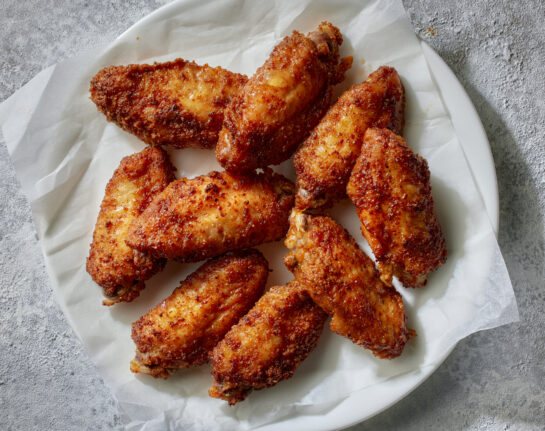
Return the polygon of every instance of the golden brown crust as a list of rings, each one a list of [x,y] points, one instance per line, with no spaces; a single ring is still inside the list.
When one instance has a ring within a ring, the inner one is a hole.
[[[392,287],[385,285],[380,279],[371,259],[367,257],[347,231],[329,217],[306,215],[294,209],[290,218],[290,228],[285,243],[288,248],[292,250],[284,259],[285,264],[295,276],[297,281],[308,291],[314,302],[332,317],[330,326],[333,331],[372,351],[374,355],[383,358],[392,358],[400,355],[407,341],[413,332],[406,327],[403,301],[398,292]]]
[[[324,115],[331,102],[333,85],[344,79],[344,72],[351,66],[351,59],[339,62],[338,48],[342,41],[342,37],[338,29],[325,21],[313,32],[307,36],[295,31],[280,42],[265,62],[248,81],[226,109],[224,122],[216,150],[217,159],[224,168],[231,172],[243,172],[266,166],[280,163],[290,157],[297,147]]]
[[[161,192],[174,178],[174,169],[170,162],[166,153],[161,149],[148,147],[142,151],[122,159],[112,178],[108,182],[95,228],[86,267],[88,272],[96,283],[103,287],[106,298],[103,304],[110,305],[116,302],[129,302],[136,298],[144,287],[144,282],[164,267],[165,261],[131,249],[124,243],[129,226],[144,210],[155,196]]]
[[[282,176],[266,169],[264,173],[235,176],[225,172],[214,172],[192,179],[184,178],[171,183],[150,205],[142,215],[131,225],[126,241],[129,246],[158,257],[164,257],[188,262],[197,261],[222,254],[228,251],[250,247],[283,238],[289,226],[288,217],[294,201],[294,185]]]
[[[180,59],[170,62],[139,65],[115,66],[104,68],[93,77],[90,87],[91,99],[108,119],[130,133],[135,135],[150,145],[169,145],[179,148],[191,147],[214,148],[222,125],[224,109],[247,80],[246,76],[234,73],[219,67],[202,66]]]
[[[227,332],[254,304],[263,292],[268,274],[268,262],[257,250],[246,250],[231,253],[210,260],[185,279],[172,294],[132,325],[132,337],[137,347],[135,359],[131,363],[131,370],[136,373],[143,373],[166,378],[176,369],[199,365],[207,362],[209,353],[224,336]]]
[[[347,90],[330,109],[320,123],[294,155],[294,164],[297,176],[297,185],[296,206],[300,209],[318,208],[323,209],[329,207],[345,196],[345,190],[352,169],[358,156],[365,131],[369,127],[387,127],[399,134],[403,131],[405,98],[403,86],[395,69],[383,66],[369,76],[366,81]]]
[[[388,129],[367,129],[361,152],[353,171],[346,191],[357,208],[363,234],[369,243],[377,260],[382,280],[391,286],[393,274],[407,287],[419,287],[425,285],[428,274],[446,261],[447,254],[444,236],[435,214],[427,162],[408,147],[405,140]]]
[[[215,381],[209,392],[210,396],[226,400],[232,405],[243,400],[254,389],[260,389],[272,386],[283,380],[291,378],[299,364],[307,357],[316,346],[327,316],[310,298],[306,292],[301,289],[297,282],[293,281],[286,285],[271,288],[238,323],[227,334],[211,353],[212,372]]]

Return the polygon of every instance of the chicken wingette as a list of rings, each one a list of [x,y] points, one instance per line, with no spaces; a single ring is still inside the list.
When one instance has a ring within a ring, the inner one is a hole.
[[[135,135],[149,145],[168,145],[178,148],[193,147],[214,148],[223,122],[224,109],[246,81],[248,77],[217,67],[203,66],[180,59],[170,62],[162,63],[108,67],[101,70],[93,77],[90,87],[91,99],[106,117],[126,131]]]
[[[131,249],[124,243],[129,226],[143,211],[154,197],[162,191],[174,178],[174,170],[164,150],[149,147],[140,152],[124,158],[107,185],[95,228],[86,267],[88,272],[96,283],[103,287],[105,305],[112,305],[117,302],[129,302],[136,298],[144,287],[144,281],[164,268],[165,260],[154,258],[144,253]]]
[[[366,81],[347,90],[330,109],[308,138],[297,151],[294,157],[294,164],[297,176],[296,207],[302,210],[312,208],[325,209],[346,196],[346,186],[359,153],[365,132],[368,127],[380,127],[389,128],[401,135],[403,129],[405,100],[404,89],[396,70],[390,67],[381,67],[368,77]]]
[[[419,287],[425,284],[429,273],[445,262],[447,255],[445,239],[435,213],[427,162],[410,149],[403,138],[388,130],[371,128],[366,131],[361,153],[353,170],[347,188],[347,193],[355,205],[361,222],[361,230],[372,249],[377,261],[382,280],[391,286],[393,274],[407,287]]]
[[[132,337],[136,345],[136,357],[131,363],[131,370],[136,373],[142,373],[165,378],[178,369],[202,364],[208,361],[208,355],[229,330],[254,304],[263,292],[268,274],[268,262],[257,250],[246,250],[230,253],[210,260],[186,278],[172,294],[132,325]]]
[[[234,176],[225,171],[212,173],[192,179],[183,178],[170,184],[131,225],[126,241],[129,246],[157,257],[164,257],[181,261],[192,262],[220,255],[228,251],[246,248],[284,238],[289,226],[289,214],[294,202],[294,185],[284,177],[267,168],[262,174],[253,173],[242,176]]]
[[[280,381],[291,378],[299,364],[306,359],[316,346],[324,325],[327,315],[313,302],[305,291],[301,289],[297,282],[293,281],[287,285],[274,287],[264,294],[254,306],[214,349],[211,354],[212,373],[214,377],[214,383],[209,392],[210,396],[226,400],[231,405],[243,400],[251,391],[276,385]]]
[[[403,301],[398,292],[392,287],[385,285],[380,279],[372,261],[359,247],[355,241],[344,228],[328,217],[308,215],[294,210],[290,218],[290,228],[285,243],[288,248],[292,250],[285,258],[284,262],[295,278],[308,292],[315,303],[331,316],[330,328],[335,332],[372,351],[374,355],[383,358],[392,358],[400,355],[413,331],[407,328]]]
[[[343,40],[338,28],[324,21],[317,29],[306,36],[295,31],[279,43],[266,61],[249,80],[226,108],[224,122],[216,149],[217,159],[226,170],[233,172],[242,172],[280,163],[290,157],[298,146],[307,136],[327,110],[332,98],[332,86],[343,80],[345,71],[351,66],[352,57],[339,61],[339,47]]]

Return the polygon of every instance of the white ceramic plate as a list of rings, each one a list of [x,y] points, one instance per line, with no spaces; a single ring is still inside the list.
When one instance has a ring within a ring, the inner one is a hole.
[[[462,145],[493,227],[496,232],[498,227],[498,193],[494,165],[488,142],[480,120],[469,98],[451,70],[429,46],[422,42],[422,47],[434,79],[439,88],[446,107],[450,114],[457,134]],[[317,416],[300,416],[262,426],[260,430],[301,429],[326,430],[346,427],[367,419],[389,407],[407,395],[433,373],[444,359],[450,354],[450,350],[445,352],[441,360],[432,366],[424,367],[415,372],[403,374],[386,381],[382,384],[353,393],[326,414]],[[140,28],[153,23],[159,23],[176,10],[178,3],[172,3],[156,11],[133,26],[119,38],[124,38],[126,34],[137,34]]]

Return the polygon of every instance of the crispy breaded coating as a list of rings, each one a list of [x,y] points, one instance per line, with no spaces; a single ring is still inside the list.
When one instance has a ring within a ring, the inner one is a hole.
[[[294,155],[294,164],[297,176],[296,208],[303,209],[315,208],[322,209],[327,208],[346,196],[345,191],[352,169],[359,154],[364,135],[368,127],[379,127],[390,128],[400,135],[403,131],[405,98],[403,86],[395,69],[383,66],[369,76],[366,81],[347,90],[330,109],[320,123]]]
[[[137,349],[135,358],[131,363],[131,371],[166,378],[175,370],[206,363],[210,352],[225,335],[254,304],[263,293],[269,271],[266,259],[257,250],[244,250],[231,253],[209,260],[184,280],[172,294],[132,325],[132,337]]]
[[[308,357],[317,344],[327,316],[310,298],[295,280],[286,285],[274,287],[264,294],[249,312],[229,331],[225,337],[214,349],[211,354],[212,373],[214,377],[214,383],[209,392],[210,396],[226,400],[231,405],[243,400],[251,391],[273,386],[283,380],[291,378],[299,364]]]
[[[404,304],[400,295],[394,288],[386,285],[381,281],[371,259],[361,250],[355,241],[344,228],[328,217],[307,215],[294,209],[290,218],[290,228],[285,243],[288,248],[292,250],[284,259],[286,266],[309,293],[315,303],[332,317],[330,326],[333,331],[372,351],[374,355],[383,358],[392,358],[400,355],[406,343],[413,331],[407,328],[405,322]]]
[[[153,255],[188,262],[192,262],[220,255],[228,251],[246,248],[281,239],[285,236],[289,225],[288,219],[294,200],[294,185],[284,177],[267,168],[264,173],[235,176],[225,171],[212,173],[192,179],[183,178],[172,183],[155,199],[141,216],[132,223],[127,236],[127,244],[136,249]]]
[[[216,149],[217,159],[226,170],[238,173],[280,163],[290,157],[297,147],[308,135],[329,107],[332,96],[332,86],[344,79],[344,73],[351,65],[351,58],[339,61],[339,47],[343,40],[338,28],[324,21],[315,31],[306,36],[296,31],[286,37],[276,46],[267,60],[248,81],[227,107],[223,126]]]
[[[144,253],[129,248],[124,242],[129,226],[144,210],[155,196],[161,192],[174,178],[174,168],[171,164],[166,153],[159,148],[148,148],[140,152],[124,158],[107,185],[95,228],[86,267],[88,272],[96,283],[103,287],[105,298],[104,305],[112,305],[117,302],[129,302],[136,298],[145,286],[143,282],[164,268],[165,260],[154,258]]]
[[[361,153],[353,170],[347,188],[347,193],[355,205],[361,222],[361,230],[370,245],[377,260],[381,278],[387,284],[392,285],[392,275],[396,276],[407,287],[419,287],[425,285],[428,274],[446,261],[447,253],[444,237],[435,214],[430,182],[430,174],[426,160],[414,153],[407,145],[403,138],[388,130],[371,128],[366,131]]]
[[[169,62],[139,65],[115,66],[102,69],[92,78],[90,87],[91,99],[108,119],[126,131],[135,135],[151,146],[170,145],[177,148],[193,147],[214,148],[222,125],[224,109],[247,80],[247,77],[218,67],[202,66],[180,59]]]

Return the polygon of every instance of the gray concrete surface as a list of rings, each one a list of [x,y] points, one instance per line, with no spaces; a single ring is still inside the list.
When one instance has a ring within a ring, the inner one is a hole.
[[[545,430],[545,254],[544,250],[545,178],[545,3],[541,0],[457,0],[403,0],[416,33],[430,44],[450,66],[463,84],[475,105],[487,132],[495,160],[500,192],[500,225],[499,240],[515,289],[521,316],[520,323],[476,334],[461,342],[438,371],[404,400],[370,420],[356,426],[351,430]],[[0,374],[0,430],[94,430],[123,428],[116,403],[55,303],[39,250],[28,203],[21,191],[4,144],[0,148]],[[82,50],[108,42],[132,24],[165,2],[148,0],[97,0],[93,1],[71,0],[0,0],[0,101],[5,99],[42,69]]]

